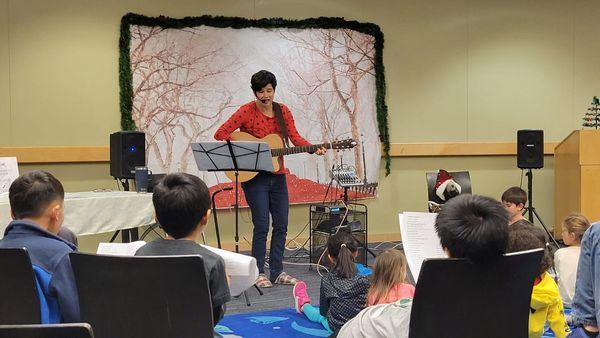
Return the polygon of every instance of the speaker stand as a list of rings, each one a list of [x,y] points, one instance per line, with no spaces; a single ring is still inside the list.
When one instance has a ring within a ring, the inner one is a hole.
[[[111,238],[109,242],[113,243],[120,232],[121,234],[122,243],[127,243],[139,240],[139,234],[137,228],[131,228],[129,229],[117,230]],[[130,187],[129,184],[129,180],[126,178],[118,178],[114,177],[122,184],[124,191],[129,191]]]
[[[547,234],[549,238],[558,249],[562,248],[561,247],[552,234],[548,229],[537,212],[533,206],[532,198],[533,194],[532,195],[533,178],[532,169],[528,169],[526,175],[528,179],[528,205],[525,209],[528,214],[528,218],[531,223],[534,224],[534,216],[535,216]]]

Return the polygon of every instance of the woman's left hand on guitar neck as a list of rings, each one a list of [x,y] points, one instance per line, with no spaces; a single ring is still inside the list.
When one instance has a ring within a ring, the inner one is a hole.
[[[321,147],[317,149],[314,153],[314,154],[318,155],[322,155],[326,154],[327,150],[325,147]]]

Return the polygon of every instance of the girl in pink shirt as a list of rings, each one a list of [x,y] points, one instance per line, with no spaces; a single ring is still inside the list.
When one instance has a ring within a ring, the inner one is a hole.
[[[406,283],[407,273],[407,262],[405,256],[401,251],[394,249],[389,249],[380,254],[376,259],[372,277],[371,284],[367,297],[367,306],[388,303],[392,303],[404,298],[413,298],[415,290],[414,286]]]

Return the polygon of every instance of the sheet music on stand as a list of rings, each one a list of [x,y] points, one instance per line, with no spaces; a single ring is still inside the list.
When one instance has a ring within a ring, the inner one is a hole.
[[[244,171],[267,171],[272,172],[275,170],[271,158],[271,151],[268,144],[264,142],[240,141],[232,141],[228,142],[210,142],[192,143],[192,149],[199,171],[231,171],[235,170]]]

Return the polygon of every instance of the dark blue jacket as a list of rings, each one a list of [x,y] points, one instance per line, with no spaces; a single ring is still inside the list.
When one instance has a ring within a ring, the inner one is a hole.
[[[4,237],[0,242],[0,248],[26,248],[31,260],[36,279],[36,286],[40,303],[42,323],[47,324],[66,322],[78,322],[80,317],[79,312],[79,306],[77,290],[68,254],[76,250],[74,245],[47,231],[32,222],[23,220],[16,220],[11,222],[5,230]]]

